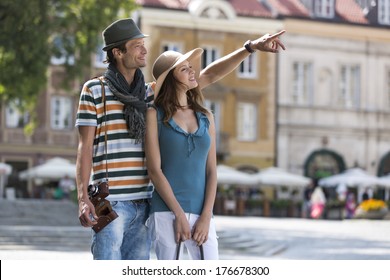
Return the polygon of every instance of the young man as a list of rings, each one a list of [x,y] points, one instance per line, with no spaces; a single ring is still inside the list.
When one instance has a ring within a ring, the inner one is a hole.
[[[149,214],[149,200],[152,195],[153,187],[147,175],[143,143],[145,131],[145,118],[147,103],[153,102],[153,92],[151,84],[145,84],[140,68],[146,66],[146,57],[147,51],[144,45],[144,39],[147,35],[142,33],[132,19],[122,19],[112,23],[103,32],[105,46],[102,50],[107,51],[108,68],[104,76],[87,81],[82,88],[76,124],[79,130],[79,142],[77,158],[77,186],[79,206],[79,219],[81,224],[87,228],[96,225],[98,217],[88,195],[88,187],[92,169],[92,184],[97,185],[101,180],[108,179],[109,195],[106,199],[110,201],[112,209],[118,216],[101,230],[93,233],[92,244],[91,248],[94,259],[149,259],[149,255],[151,244],[150,232],[145,224]],[[210,71],[203,71],[203,78],[211,83],[216,81],[235,69],[250,53],[256,50],[272,52],[278,52],[279,47],[285,48],[278,38],[284,31],[271,35],[266,35],[253,41],[248,41],[245,46],[209,65]]]

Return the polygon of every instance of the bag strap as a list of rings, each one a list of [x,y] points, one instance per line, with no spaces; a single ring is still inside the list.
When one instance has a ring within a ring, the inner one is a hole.
[[[104,152],[105,158],[106,174],[106,178],[108,178],[108,169],[107,152],[108,152],[107,145],[107,126],[106,121],[107,123],[106,103],[105,89],[104,84],[101,78],[99,76],[98,78],[99,80],[101,85],[101,89],[103,105],[104,117],[104,128],[105,138],[104,136],[105,141]]]
[[[176,253],[176,260],[179,260],[180,259],[180,255],[181,245],[182,242],[181,241],[177,244]],[[203,245],[201,245],[199,246],[200,252],[201,260],[204,260],[204,256]]]

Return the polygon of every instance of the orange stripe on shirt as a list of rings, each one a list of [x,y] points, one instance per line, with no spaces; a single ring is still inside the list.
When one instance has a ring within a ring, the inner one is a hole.
[[[119,123],[117,124],[110,124],[106,127],[107,129],[107,131],[112,131],[110,132],[117,130],[127,130],[127,125],[124,123]],[[99,129],[98,129],[96,134],[99,135],[104,135],[105,131],[104,128],[105,126],[103,125],[99,127],[101,128]]]
[[[80,107],[79,105],[80,110],[87,111],[95,111],[96,106],[95,108],[95,106],[91,106],[84,104],[80,103]]]
[[[139,179],[123,180],[113,181],[109,181],[109,186],[112,187],[120,186],[120,187],[132,185],[142,185],[149,184],[149,178],[144,178],[146,179]]]
[[[125,162],[120,162],[108,163],[108,169],[121,168],[140,167],[144,167],[145,165],[143,161],[127,161]],[[104,162],[103,164],[95,166],[94,169],[96,171],[106,170],[105,164]]]
[[[109,112],[113,110],[118,111],[123,111],[123,109],[124,105],[122,104],[106,104],[107,108],[107,112]],[[97,109],[98,114],[103,114],[104,112],[104,106],[102,106]]]

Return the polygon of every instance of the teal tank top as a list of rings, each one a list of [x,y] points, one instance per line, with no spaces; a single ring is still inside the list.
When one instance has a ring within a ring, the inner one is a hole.
[[[189,133],[183,130],[180,126],[176,124],[172,117],[167,125],[162,122],[164,114],[161,108],[157,108],[158,134],[161,159],[161,169],[171,186],[176,198],[185,212],[201,215],[204,201],[206,185],[206,164],[211,142],[209,132],[209,120],[205,114],[200,112],[196,112],[196,116],[198,124],[198,130],[194,133]],[[171,211],[162,199],[156,190],[152,194],[151,212]]]

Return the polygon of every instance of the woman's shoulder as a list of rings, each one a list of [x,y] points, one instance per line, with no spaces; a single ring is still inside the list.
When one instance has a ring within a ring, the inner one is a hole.
[[[147,109],[147,111],[155,111],[155,113],[158,109],[156,108],[158,107],[153,104],[148,104]]]
[[[155,119],[156,119],[156,116],[160,120],[163,113],[161,109],[161,108],[158,107],[152,104],[153,105],[149,105],[147,109],[147,117],[149,117]]]
[[[150,106],[150,104],[147,109],[147,115],[148,115],[152,116],[157,114],[157,109],[158,111],[157,107],[156,107],[153,105]]]
[[[198,113],[201,117],[202,118],[209,120],[211,122],[213,122],[214,117],[212,112],[209,110],[205,111],[207,112],[197,112],[197,115]]]

